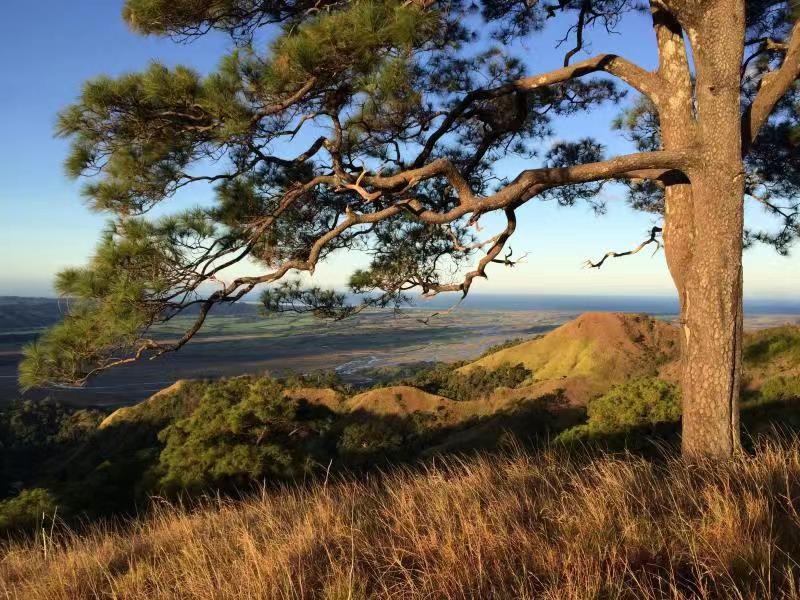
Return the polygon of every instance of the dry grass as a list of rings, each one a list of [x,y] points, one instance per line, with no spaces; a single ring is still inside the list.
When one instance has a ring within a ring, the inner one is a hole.
[[[800,441],[763,444],[755,457],[743,457],[728,464],[686,466],[674,458],[658,464],[634,457],[570,459],[552,451],[533,457],[522,454],[437,463],[422,472],[400,471],[364,482],[342,481],[300,490],[265,493],[242,503],[209,500],[193,511],[164,505],[146,519],[121,527],[98,527],[82,535],[63,532],[0,549],[0,597],[47,600],[93,598],[137,599],[388,598],[529,598],[561,600],[599,598],[800,598],[800,514]]]

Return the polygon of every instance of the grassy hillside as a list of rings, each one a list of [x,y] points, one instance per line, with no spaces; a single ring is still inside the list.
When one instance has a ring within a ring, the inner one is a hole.
[[[105,415],[46,403],[15,403],[0,410],[0,536],[35,531],[41,526],[42,516],[55,513],[70,524],[148,512],[152,496],[172,498],[213,492],[235,497],[262,485],[273,487],[353,472],[372,473],[400,464],[410,465],[455,453],[493,452],[517,445],[535,452],[552,441],[569,450],[627,450],[652,457],[661,448],[679,443],[680,394],[669,374],[675,375],[675,331],[670,325],[638,316],[590,314],[534,340],[504,345],[470,363],[423,365],[415,372],[399,371],[397,380],[365,391],[355,390],[327,374],[278,380],[267,376],[248,376],[206,381],[181,381],[141,403]],[[776,424],[786,432],[800,432],[800,328],[782,327],[749,335],[745,345],[746,387],[741,409],[748,448],[754,435],[772,432]]]
[[[193,508],[161,504],[151,516],[128,525],[95,527],[81,535],[48,529],[35,539],[4,546],[0,563],[0,597],[30,600],[113,598],[120,600],[217,599],[517,598],[562,600],[600,598],[653,599],[800,598],[800,501],[800,445],[796,442],[760,446],[756,454],[725,464],[686,466],[678,459],[651,461],[628,456],[569,456],[552,449],[533,457],[522,453],[465,460],[439,460],[423,470],[399,470],[370,480],[334,479],[301,489],[265,491],[241,502],[213,499]]]
[[[741,410],[749,453],[728,464],[687,469],[675,456],[681,410],[679,389],[667,379],[676,372],[676,332],[670,325],[639,316],[589,314],[542,337],[505,344],[471,363],[424,365],[414,372],[403,370],[381,387],[358,392],[325,374],[279,380],[264,375],[178,383],[141,403],[106,415],[43,403],[19,403],[0,409],[0,533],[0,598],[625,598],[800,598],[800,517],[800,328],[785,326],[748,335],[745,345],[746,388]]]
[[[743,356],[745,370],[752,381],[759,382],[777,375],[800,375],[800,326],[792,325],[784,326],[765,329],[750,333],[746,335]]]
[[[569,392],[575,402],[584,402],[590,397],[606,390],[612,385],[633,377],[656,375],[661,366],[676,359],[678,351],[678,337],[676,328],[665,322],[642,315],[630,315],[619,313],[586,313],[544,336],[499,350],[461,367],[460,371],[465,374],[477,368],[493,369],[504,363],[521,364],[533,373],[530,383],[534,388],[543,381],[565,380],[561,385]]]

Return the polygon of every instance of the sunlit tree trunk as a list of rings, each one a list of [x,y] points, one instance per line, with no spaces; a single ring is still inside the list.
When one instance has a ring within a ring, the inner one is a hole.
[[[667,80],[672,95],[659,105],[664,148],[695,146],[701,149],[701,162],[690,174],[691,183],[667,184],[664,235],[667,261],[679,295],[682,355],[681,379],[683,396],[683,451],[686,456],[730,457],[740,446],[738,403],[741,375],[742,315],[742,286],[743,170],[741,155],[740,110],[740,66],[744,31],[744,8],[741,3],[717,1],[701,8],[693,6],[678,12],[691,40],[696,69],[695,108],[686,92],[692,89],[684,52],[676,50],[679,33],[676,23],[660,23],[654,14],[661,52],[661,73]]]

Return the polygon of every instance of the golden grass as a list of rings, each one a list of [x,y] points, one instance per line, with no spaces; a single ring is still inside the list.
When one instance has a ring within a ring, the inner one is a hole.
[[[553,450],[531,457],[519,452],[506,456],[440,461],[420,472],[400,470],[364,481],[348,480],[261,494],[241,502],[210,499],[191,509],[161,504],[149,517],[122,526],[97,526],[81,535],[64,531],[0,548],[0,597],[34,600],[97,598],[132,599],[197,599],[528,598],[561,600],[595,598],[800,598],[800,514],[800,441],[763,443],[756,454],[723,464],[685,465],[676,458],[657,463],[633,457],[568,458]]]

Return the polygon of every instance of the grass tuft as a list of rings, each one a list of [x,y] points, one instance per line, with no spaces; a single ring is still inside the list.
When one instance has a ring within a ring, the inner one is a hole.
[[[211,497],[194,506],[160,505],[148,517],[125,524],[98,524],[80,534],[57,528],[42,538],[7,543],[0,551],[0,597],[50,600],[92,598],[140,599],[233,598],[488,598],[584,599],[589,598],[800,598],[800,440],[786,438],[758,443],[756,453],[724,463],[687,464],[673,456],[654,462],[628,455],[569,456],[555,448],[533,456],[517,451],[506,455],[440,460],[421,470],[402,469],[360,481],[346,478],[301,488],[267,491],[240,502]]]

